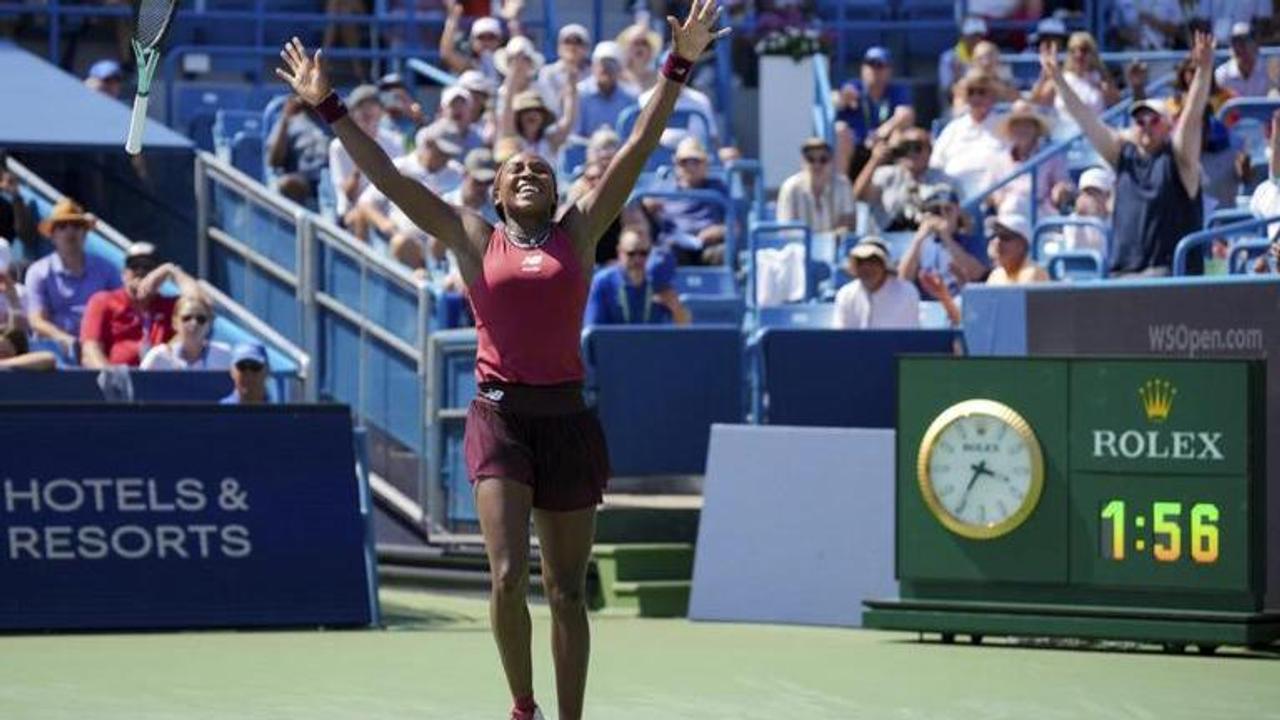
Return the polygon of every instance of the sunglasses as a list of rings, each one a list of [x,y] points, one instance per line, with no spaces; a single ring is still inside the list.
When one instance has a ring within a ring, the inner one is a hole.
[[[251,361],[243,361],[235,365],[236,369],[242,372],[246,372],[255,373],[263,371],[265,367],[263,364]]]
[[[182,323],[194,322],[198,325],[203,326],[209,321],[209,317],[205,315],[197,315],[192,314],[180,316],[180,319]]]
[[[702,165],[705,161],[700,158],[687,157],[682,159],[677,160],[677,165],[688,166]]]
[[[488,33],[480,33],[482,34],[475,35],[474,39],[482,41],[496,41],[500,40],[500,36],[496,34]]]
[[[571,36],[559,41],[563,44],[585,46],[586,42],[581,38],[577,36]]]
[[[902,154],[913,154],[921,152],[925,150],[927,146],[923,143],[918,141],[908,141],[902,143],[900,146]]]
[[[135,273],[142,274],[146,274],[158,267],[158,264],[152,261],[135,261],[126,263],[126,268]]]
[[[1140,127],[1145,129],[1159,126],[1162,122],[1162,118],[1158,115],[1150,112],[1140,114],[1133,119],[1135,124]]]
[[[936,204],[923,207],[921,211],[927,214],[940,215],[946,214],[947,209],[951,206],[943,204]]]
[[[811,164],[824,165],[830,161],[830,155],[824,153],[824,154],[813,155],[805,154],[805,161]]]
[[[650,254],[650,250],[635,250],[631,251],[624,251],[625,256],[630,258],[633,257],[646,257]]]
[[[985,96],[990,94],[990,89],[983,87],[974,87],[968,89],[966,93],[968,97],[972,97]]]

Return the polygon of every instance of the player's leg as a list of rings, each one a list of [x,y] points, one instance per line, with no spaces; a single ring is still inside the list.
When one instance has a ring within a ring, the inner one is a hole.
[[[533,491],[527,483],[497,478],[485,478],[475,485],[476,504],[490,566],[491,578],[490,615],[492,629],[512,696],[516,701],[533,695],[531,658],[531,622],[526,602],[528,577],[529,539],[528,530]]]
[[[533,516],[540,543],[541,569],[545,592],[552,612],[552,646],[556,677],[559,713],[560,720],[579,720],[582,716],[590,647],[590,639],[586,603],[586,575],[594,536],[595,506],[578,510],[562,512],[534,509]]]

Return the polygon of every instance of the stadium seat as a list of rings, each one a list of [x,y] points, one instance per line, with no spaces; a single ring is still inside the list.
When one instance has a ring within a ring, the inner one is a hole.
[[[705,295],[720,296],[737,294],[737,289],[732,274],[726,267],[706,267],[686,266],[677,268],[675,279],[675,286],[678,293],[693,295]]]
[[[692,323],[696,325],[715,324],[730,324],[738,326],[742,323],[745,313],[745,303],[743,297],[736,295],[718,295],[680,294],[680,300],[692,314]]]
[[[231,143],[229,157],[233,166],[261,183],[264,178],[264,164],[263,139],[260,134],[246,130],[237,132]]]
[[[1065,281],[1088,280],[1095,280],[1105,277],[1106,267],[1100,254],[1090,250],[1078,250],[1076,251],[1060,251],[1049,256],[1045,259],[1046,269],[1051,279]]]
[[[834,321],[834,303],[803,303],[759,308],[755,311],[759,327],[798,328],[830,328]]]

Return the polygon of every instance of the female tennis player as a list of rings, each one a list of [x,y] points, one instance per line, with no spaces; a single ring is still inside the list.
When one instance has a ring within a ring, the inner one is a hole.
[[[610,471],[604,437],[595,414],[583,404],[580,334],[597,241],[619,213],[660,137],[694,62],[714,39],[728,35],[728,28],[716,30],[721,11],[714,0],[695,0],[683,24],[669,16],[673,49],[664,65],[658,90],[597,186],[557,213],[557,185],[550,161],[526,151],[509,158],[499,169],[493,188],[494,207],[502,221],[495,227],[476,214],[450,206],[416,180],[400,174],[384,151],[349,118],[322,68],[320,50],[311,55],[295,37],[280,54],[288,68],[276,71],[334,130],[360,170],[424,231],[440,239],[457,257],[476,320],[478,396],[468,409],[465,454],[492,573],[491,624],[514,703],[513,720],[542,718],[533,697],[530,620],[526,604],[530,513],[540,540],[543,580],[553,617],[552,644],[560,719],[577,720],[582,717],[589,653],[589,631],[584,599],[586,570],[593,539],[595,513]]]

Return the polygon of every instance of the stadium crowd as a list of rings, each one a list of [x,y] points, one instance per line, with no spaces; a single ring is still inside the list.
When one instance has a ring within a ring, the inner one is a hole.
[[[1169,97],[1149,97],[1147,70],[1140,62],[1109,69],[1089,32],[1075,31],[1040,0],[971,2],[955,43],[937,61],[941,117],[930,127],[895,72],[894,55],[883,45],[863,49],[856,74],[834,87],[834,141],[814,136],[797,148],[798,169],[777,190],[775,219],[806,224],[817,236],[830,237],[837,282],[828,288],[838,328],[918,326],[921,300],[936,302],[956,325],[967,285],[1045,282],[1050,275],[1037,263],[1035,217],[1064,216],[1071,222],[1047,240],[1060,251],[1097,253],[1110,277],[1168,275],[1178,239],[1201,228],[1214,208],[1236,208],[1238,196],[1252,191],[1251,209],[1258,217],[1280,215],[1275,152],[1280,115],[1266,125],[1268,168],[1258,173],[1232,127],[1214,113],[1233,97],[1280,97],[1280,61],[1261,57],[1258,42],[1278,37],[1269,3],[1114,2],[1109,41],[1134,49],[1187,49]],[[396,168],[454,203],[496,221],[490,197],[497,168],[516,151],[533,150],[554,161],[564,202],[596,186],[653,90],[664,49],[662,36],[643,18],[612,38],[595,38],[579,23],[556,28],[556,57],[545,57],[524,30],[520,0],[507,0],[493,16],[474,3],[444,0],[445,24],[437,39],[441,62],[456,77],[430,105],[396,72],[354,86],[345,97],[353,119],[395,159]],[[193,280],[144,241],[130,247],[122,271],[84,249],[95,219],[72,201],[61,202],[37,224],[19,198],[17,177],[0,169],[0,235],[33,248],[42,236],[54,249],[26,267],[11,262],[8,239],[0,246],[0,367],[46,367],[52,363],[26,336],[89,368],[123,365],[152,369],[219,368],[260,375],[267,365],[260,348],[230,348],[209,340],[214,311]],[[735,265],[726,240],[746,230],[731,201],[732,180],[724,168],[742,155],[722,138],[716,109],[706,93],[686,86],[659,153],[664,163],[647,188],[660,194],[632,202],[609,229],[599,248],[587,315],[588,324],[691,322],[674,282],[680,267]],[[263,136],[270,186],[285,196],[325,212],[362,241],[376,244],[439,292],[464,292],[455,258],[371,185],[321,120],[291,97]],[[108,58],[92,65],[84,82],[96,91],[118,98],[126,78],[120,63]],[[1040,157],[1056,141],[1082,131],[1096,159],[1091,167],[1069,167],[1066,153]],[[1017,78],[1000,54],[1024,48],[1039,54],[1040,73],[1029,81]],[[1099,118],[1127,92],[1133,96],[1127,129],[1115,130]],[[990,29],[998,21],[1039,19],[1030,36]],[[1215,66],[1214,49],[1219,41],[1230,46],[1230,59]],[[1273,271],[1278,243],[1255,269]],[[340,28],[326,35],[328,45],[346,41]],[[175,298],[160,292],[167,282],[179,290]],[[361,2],[329,3],[356,12]]]

